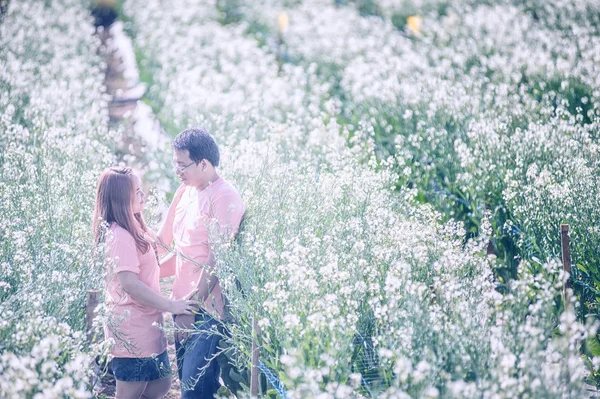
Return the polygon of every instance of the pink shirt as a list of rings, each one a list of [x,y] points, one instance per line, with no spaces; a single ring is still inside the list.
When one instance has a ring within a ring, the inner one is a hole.
[[[173,235],[177,251],[201,264],[206,262],[210,254],[209,231],[212,222],[216,224],[221,233],[226,233],[232,238],[237,232],[245,210],[245,206],[238,192],[227,182],[220,178],[201,191],[193,187],[186,187],[176,208],[173,226]],[[196,288],[203,269],[186,260],[181,256],[177,256],[175,277],[172,294],[173,298],[178,299],[184,297]],[[203,305],[205,309],[215,316],[223,317],[223,302],[220,288],[217,284]]]
[[[108,264],[112,269],[108,277],[106,301],[109,319],[104,325],[105,337],[114,339],[115,343],[111,353],[116,357],[125,357],[130,358],[147,357],[164,352],[167,346],[166,334],[160,328],[163,324],[163,316],[161,311],[141,304],[124,291],[118,282],[117,273],[127,271],[138,274],[140,281],[159,294],[159,275],[160,271],[154,250],[152,246],[144,255],[137,250],[133,236],[126,230],[114,222],[110,228],[113,238],[109,245],[109,255],[114,261],[114,265]]]

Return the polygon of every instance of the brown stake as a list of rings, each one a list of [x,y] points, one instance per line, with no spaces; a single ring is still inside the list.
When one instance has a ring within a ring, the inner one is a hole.
[[[259,389],[259,370],[258,366],[259,360],[259,352],[260,332],[260,328],[255,320],[253,320],[252,341],[252,360],[250,384],[250,392],[253,397],[258,397]]]
[[[95,290],[89,290],[87,294],[86,309],[86,329],[88,342],[92,342],[94,337],[93,334],[93,321],[96,314],[96,309],[99,303],[99,291]]]
[[[561,224],[560,228],[561,234],[562,259],[562,261],[564,270],[569,273],[569,278],[565,284],[565,290],[571,288],[572,288],[571,269],[570,241],[569,234],[569,225],[565,224]]]

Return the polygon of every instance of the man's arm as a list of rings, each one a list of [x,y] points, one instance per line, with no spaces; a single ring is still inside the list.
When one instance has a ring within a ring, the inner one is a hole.
[[[160,260],[160,278],[168,277],[172,276],[176,274],[176,254],[173,252],[169,253]]]
[[[236,194],[230,194],[215,199],[211,209],[212,217],[217,224],[219,234],[227,240],[232,240],[237,233],[242,219],[245,212],[245,206],[240,197]],[[214,254],[211,249],[209,255],[201,272],[197,286],[198,292],[196,298],[201,303],[205,301],[217,284],[218,280],[215,274],[215,261]]]
[[[211,252],[202,268],[196,288],[188,297],[193,301],[202,307],[209,295],[216,285],[218,281],[213,272],[214,270],[214,258]],[[175,327],[175,340],[182,343],[189,337],[189,330],[193,328],[195,317],[188,315],[176,315],[174,321]]]
[[[215,274],[215,260],[212,252],[211,252],[205,263],[203,268],[202,268],[197,286],[197,292],[195,298],[198,302],[203,303],[208,297],[217,284],[218,280]]]
[[[232,240],[238,229],[245,210],[245,206],[240,197],[236,195],[233,196],[227,195],[216,199],[211,210],[211,216],[218,224],[218,229],[221,234],[225,234]],[[205,302],[218,282],[215,272],[215,260],[213,252],[210,251],[201,271],[197,285],[196,291],[191,298],[201,303]],[[175,325],[180,329],[189,329],[193,324],[194,319],[184,315],[175,317]],[[180,342],[186,339],[188,333],[181,331],[176,331],[175,338]]]
[[[173,225],[177,206],[182,196],[185,191],[185,185],[182,184],[177,190],[175,194],[172,202],[167,213],[167,215],[157,234],[158,253],[165,253],[168,251],[164,247],[170,247],[173,241]],[[161,262],[161,268],[163,263]]]

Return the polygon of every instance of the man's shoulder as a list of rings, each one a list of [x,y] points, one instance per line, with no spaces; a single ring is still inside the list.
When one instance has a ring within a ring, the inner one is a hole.
[[[221,183],[215,191],[214,194],[214,201],[232,201],[237,202],[239,201],[243,203],[242,197],[237,189],[230,183],[223,179]]]

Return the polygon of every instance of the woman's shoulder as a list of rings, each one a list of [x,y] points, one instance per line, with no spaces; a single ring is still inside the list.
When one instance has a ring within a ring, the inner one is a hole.
[[[113,238],[113,242],[118,243],[123,243],[131,245],[135,247],[135,240],[132,234],[126,229],[114,222],[110,227],[112,234]]]

